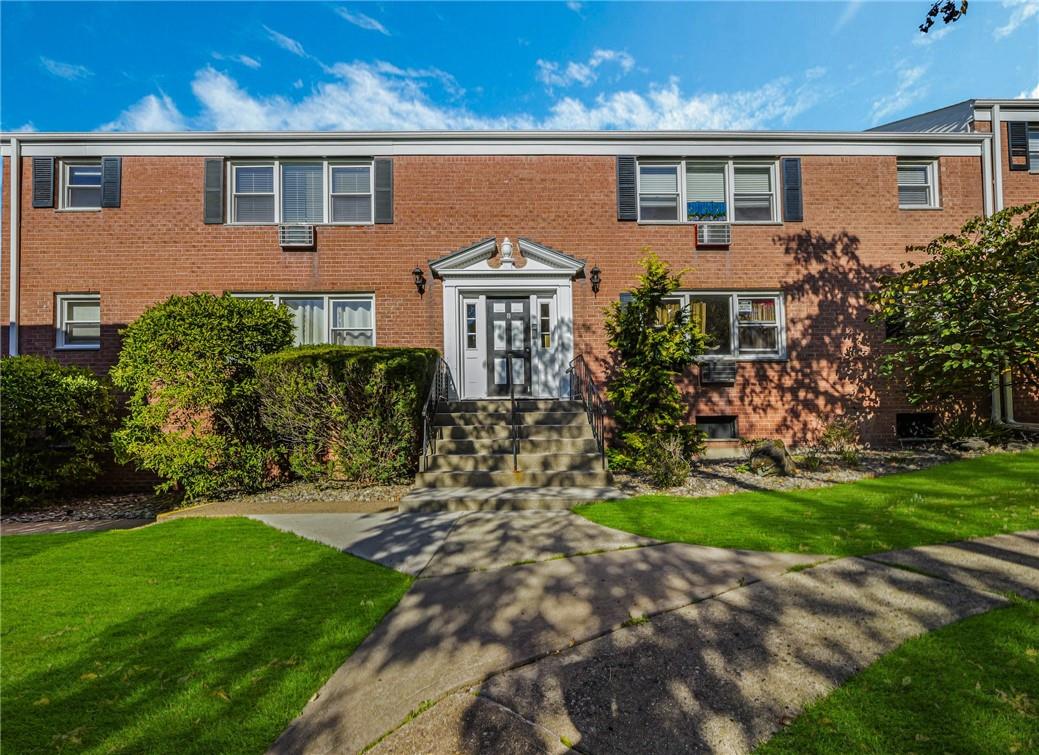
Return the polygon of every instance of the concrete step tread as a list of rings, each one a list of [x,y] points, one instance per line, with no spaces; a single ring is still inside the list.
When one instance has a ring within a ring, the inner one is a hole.
[[[420,472],[416,477],[415,484],[419,487],[461,487],[560,486],[564,487],[579,486],[606,487],[612,484],[612,477],[607,470],[595,469],[588,471],[547,471],[531,470],[515,472],[511,470],[489,471],[431,471]]]
[[[618,500],[626,497],[623,492],[612,486],[564,486],[554,487],[532,486],[503,486],[493,487],[415,488],[400,500],[399,511],[439,511],[547,509],[566,509],[578,504],[604,500]]]

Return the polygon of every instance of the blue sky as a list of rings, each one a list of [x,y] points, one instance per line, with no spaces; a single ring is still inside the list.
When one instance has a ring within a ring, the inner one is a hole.
[[[589,128],[860,129],[972,97],[1039,97],[1039,0],[974,0],[966,17],[945,29],[940,23],[926,37],[915,31],[930,2],[851,2],[540,3],[15,3],[0,3],[0,129],[44,130]]]

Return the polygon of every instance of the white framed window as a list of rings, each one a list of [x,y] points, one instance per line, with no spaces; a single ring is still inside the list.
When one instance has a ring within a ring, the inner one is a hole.
[[[912,160],[898,159],[897,164],[897,182],[899,207],[905,209],[933,209],[939,207],[938,188],[938,165],[937,160]]]
[[[78,160],[74,161],[61,161],[61,176],[62,190],[60,194],[61,200],[61,208],[68,210],[101,210],[101,201],[102,169],[100,160]]]
[[[650,223],[698,223],[721,222],[744,224],[775,224],[780,222],[776,161],[686,159],[679,161],[639,161],[638,172],[639,221]]]
[[[329,163],[330,179],[330,222],[336,224],[369,224],[374,221],[373,212],[374,206],[372,188],[372,167],[371,163],[357,164],[349,164]]]
[[[232,161],[228,168],[230,224],[320,224],[365,225],[374,223],[373,161],[341,161],[294,159],[262,161]]]
[[[101,346],[100,294],[56,294],[56,348],[64,350],[96,350]]]
[[[688,317],[699,322],[702,330],[708,335],[709,345],[702,359],[774,360],[787,358],[784,296],[776,292],[683,291],[666,298],[657,314],[657,323],[670,322],[679,310],[685,310]],[[625,301],[631,295],[621,294],[621,302]]]
[[[375,303],[373,294],[303,293],[234,293],[236,297],[265,299],[276,306],[285,307],[294,319],[294,345],[331,344],[358,346],[374,346],[376,342],[375,325]]]
[[[232,223],[255,224],[276,222],[276,207],[275,198],[276,194],[275,179],[276,167],[274,163],[244,163],[231,165],[232,207]]]

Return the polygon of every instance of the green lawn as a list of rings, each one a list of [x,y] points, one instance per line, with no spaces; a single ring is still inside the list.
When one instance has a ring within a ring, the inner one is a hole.
[[[589,504],[573,509],[586,518],[609,527],[663,540],[695,543],[721,547],[843,555],[856,555],[1039,527],[1039,450],[1013,454],[1003,453],[940,465],[929,469],[810,490],[751,492],[705,498],[686,498],[663,495],[648,495],[627,500]]]
[[[88,534],[5,536],[0,547],[2,666],[2,749],[11,753],[55,751],[205,753],[262,752],[408,588],[410,577],[245,519],[177,520],[139,530]]]
[[[1039,752],[1039,602],[1022,603],[974,617],[909,641],[809,708],[801,716],[757,751],[766,755],[814,753],[1014,753]]]

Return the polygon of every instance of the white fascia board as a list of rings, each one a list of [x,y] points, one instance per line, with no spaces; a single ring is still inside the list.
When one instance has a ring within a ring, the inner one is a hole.
[[[707,132],[509,132],[413,134],[352,134],[331,132],[318,134],[194,134],[190,135],[122,134],[33,134],[21,144],[25,156],[196,156],[249,157],[355,157],[421,155],[615,155],[678,156],[686,155],[723,156],[825,155],[978,156],[987,134],[937,134],[869,132],[834,133],[776,132],[743,133]],[[4,155],[9,150],[9,136],[0,135]]]
[[[1009,104],[998,103],[1000,106],[1000,121],[1039,121],[1039,105],[1030,108],[1026,107],[1017,107],[1013,104]],[[992,116],[991,107],[977,108],[974,115],[976,121],[989,122],[992,120]]]

